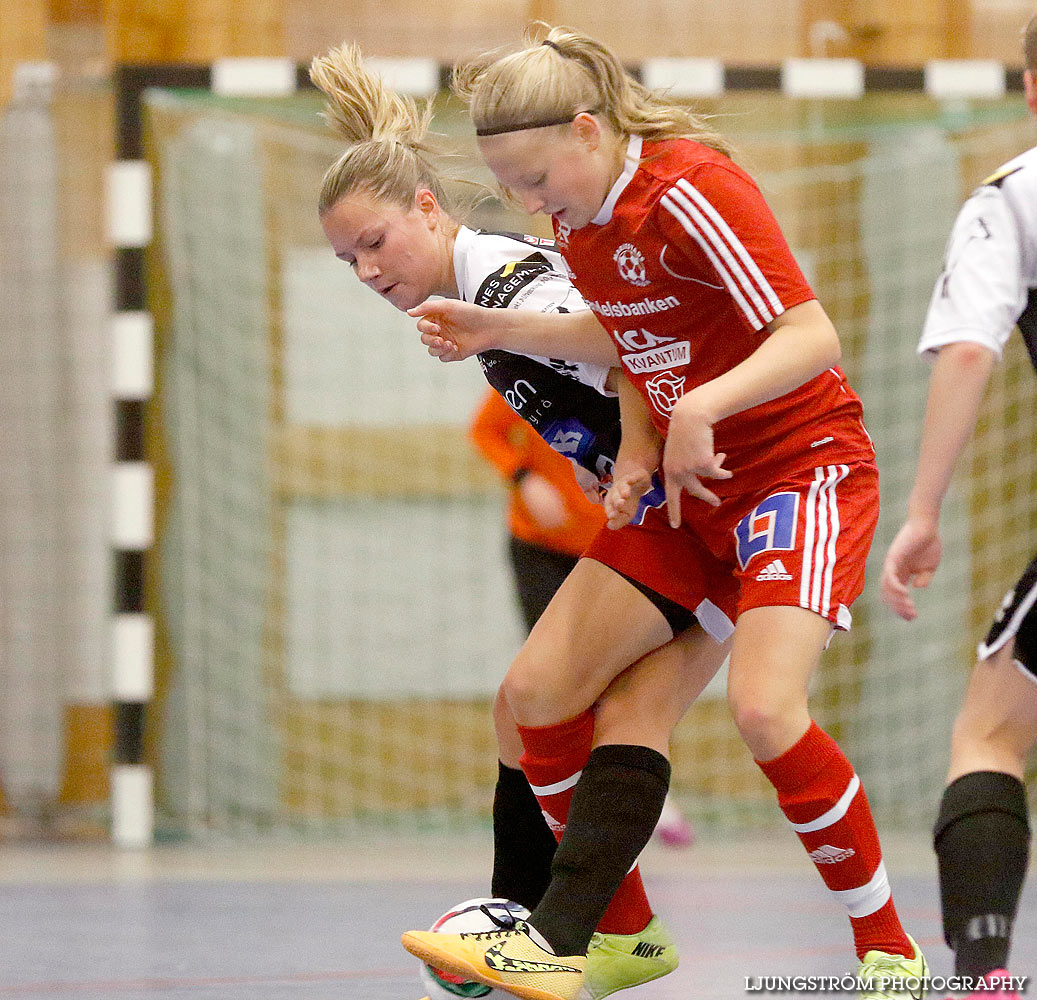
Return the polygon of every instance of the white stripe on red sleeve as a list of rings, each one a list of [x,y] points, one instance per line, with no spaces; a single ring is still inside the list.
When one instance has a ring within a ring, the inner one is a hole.
[[[774,315],[780,315],[784,310],[782,303],[753,257],[723,217],[701,192],[684,178],[679,178],[676,184],[694,200],[724,236],[742,262],[748,273],[754,280],[759,291],[766,299]]]
[[[661,200],[662,206],[668,210],[687,233],[700,247],[710,261],[734,300],[742,310],[754,330],[762,329],[773,317],[762,318],[754,306],[745,296],[739,282],[732,274],[727,262],[733,262],[730,252],[718,239],[719,247],[700,230],[701,215],[682,194],[672,188]]]

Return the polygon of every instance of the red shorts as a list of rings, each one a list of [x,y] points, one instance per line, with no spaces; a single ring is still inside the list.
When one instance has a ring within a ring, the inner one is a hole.
[[[792,474],[755,492],[727,497],[718,509],[685,495],[682,514],[688,529],[698,534],[718,559],[729,567],[739,582],[738,613],[756,607],[788,605],[807,608],[827,619],[837,628],[848,629],[851,623],[850,606],[863,590],[867,557],[876,528],[879,511],[878,470],[873,462],[829,464]]]
[[[685,494],[680,529],[669,529],[664,510],[650,510],[644,525],[602,532],[584,553],[695,612],[703,626],[718,639],[724,629],[708,627],[702,618],[715,610],[732,622],[748,608],[771,606],[800,606],[814,611],[842,630],[851,625],[850,606],[863,590],[866,560],[879,516],[878,468],[871,462],[826,465],[796,473],[751,493],[727,495],[717,509]]]
[[[693,532],[670,528],[664,508],[648,508],[642,525],[630,524],[619,530],[603,528],[583,554],[632,579],[694,613],[700,624],[719,643],[730,637],[737,610],[738,586],[729,569],[722,564]]]

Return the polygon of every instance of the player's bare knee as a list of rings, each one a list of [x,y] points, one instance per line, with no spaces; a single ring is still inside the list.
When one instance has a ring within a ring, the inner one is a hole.
[[[1021,767],[1037,737],[1031,715],[1020,713],[1018,704],[1003,703],[993,712],[988,704],[979,704],[967,699],[955,721],[952,731],[952,756],[956,759],[967,759],[978,754],[985,756],[1007,757],[1018,761]]]
[[[512,666],[502,683],[501,691],[511,711],[519,721],[526,719],[531,713],[535,714],[551,702],[551,691],[537,683],[536,676],[532,671],[517,663]]]
[[[579,685],[570,672],[531,651],[523,650],[512,664],[501,685],[501,691],[512,714],[521,724],[544,725],[568,716],[567,707]]]
[[[751,747],[775,742],[788,726],[784,706],[758,698],[752,699],[729,695],[729,704],[736,727],[743,738]]]

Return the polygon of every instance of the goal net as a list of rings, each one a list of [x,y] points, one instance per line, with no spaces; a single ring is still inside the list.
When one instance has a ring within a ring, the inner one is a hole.
[[[507,569],[502,488],[466,442],[467,422],[484,385],[476,363],[441,365],[427,358],[410,321],[362,287],[328,249],[314,212],[320,178],[341,147],[323,132],[312,93],[278,101],[222,99],[200,92],[153,91],[145,102],[148,154],[156,170],[158,239],[151,253],[148,284],[159,337],[158,386],[150,443],[157,474],[159,533],[152,581],[159,640],[153,747],[163,822],[177,830],[330,832],[370,824],[408,829],[487,822],[496,765],[490,700],[523,636]],[[1015,100],[940,105],[920,95],[870,95],[858,101],[796,101],[763,92],[718,98],[712,109],[775,209],[799,259],[842,336],[846,374],[863,398],[882,473],[883,509],[865,593],[855,606],[853,631],[835,637],[813,686],[815,717],[846,747],[884,824],[930,824],[946,767],[950,730],[977,642],[995,608],[1037,545],[1037,402],[1034,379],[1017,337],[997,371],[976,441],[962,465],[943,519],[946,558],[914,624],[903,624],[881,605],[876,587],[882,556],[903,514],[914,467],[928,369],[913,353],[953,217],[973,185],[1033,140],[1025,109]],[[698,823],[730,829],[760,828],[780,821],[773,797],[731,724],[720,677],[691,710],[673,738],[674,792]],[[435,127],[474,157],[465,117],[444,97]],[[470,222],[487,228],[546,231],[491,201]]]

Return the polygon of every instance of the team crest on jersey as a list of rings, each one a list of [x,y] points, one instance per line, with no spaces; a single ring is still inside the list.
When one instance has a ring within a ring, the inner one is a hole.
[[[623,243],[615,252],[613,256],[617,264],[619,275],[628,282],[636,286],[643,287],[651,283],[647,277],[643,254],[637,247],[629,243]]]
[[[795,547],[796,528],[798,516],[799,494],[795,492],[780,492],[768,497],[742,519],[734,529],[737,545],[737,558],[743,571],[752,558],[763,552],[776,550],[787,551]],[[769,566],[770,573],[764,572],[756,579],[792,579],[777,560],[780,570]]]
[[[684,393],[685,377],[676,375],[668,370],[647,381],[645,386],[652,404],[661,415],[669,415]]]
[[[569,237],[571,233],[571,227],[566,223],[555,220],[555,242],[559,248],[567,248],[569,244]]]

